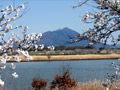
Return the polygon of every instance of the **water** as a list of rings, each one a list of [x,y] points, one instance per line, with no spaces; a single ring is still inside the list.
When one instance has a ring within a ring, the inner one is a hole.
[[[113,73],[114,71],[110,65],[113,62],[117,63],[116,64],[120,63],[120,61],[119,61],[115,59],[110,59],[112,60],[91,60],[75,61],[59,61],[43,62],[27,62],[15,63],[16,67],[17,66],[15,70],[14,71],[15,71],[19,74],[19,78],[15,79],[11,77],[11,73],[14,72],[12,71],[8,68],[10,65],[10,63],[7,63],[7,67],[2,73],[2,78],[3,76],[6,83],[5,87],[10,88],[9,90],[24,90],[26,88],[31,87],[31,84],[34,77],[40,77],[47,80],[49,84],[51,80],[53,80],[55,75],[62,72],[64,64],[66,66],[70,65],[69,66],[73,68],[71,69],[70,70],[72,74],[72,79],[73,77],[76,81],[83,82],[87,82],[95,79],[100,80],[104,80],[106,77],[106,73],[109,72]]]

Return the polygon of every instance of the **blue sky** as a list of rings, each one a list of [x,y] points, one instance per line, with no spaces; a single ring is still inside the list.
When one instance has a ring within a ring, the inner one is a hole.
[[[89,25],[87,25],[80,21],[81,17],[86,11],[91,10],[92,10],[90,6],[85,5],[81,8],[78,8],[74,10],[72,10],[72,6],[74,5],[78,5],[78,1],[80,0],[15,0],[15,6],[16,6],[23,3],[28,2],[29,2],[28,5],[30,9],[28,13],[26,14],[21,18],[13,23],[13,25],[25,25],[29,26],[29,31],[27,32],[31,33],[33,32],[42,33],[48,31],[52,31],[66,27],[70,28],[77,31],[77,32],[81,32],[91,26]],[[0,2],[2,5],[1,9],[2,8],[4,8],[8,5],[14,4],[13,3],[14,0],[0,0]]]

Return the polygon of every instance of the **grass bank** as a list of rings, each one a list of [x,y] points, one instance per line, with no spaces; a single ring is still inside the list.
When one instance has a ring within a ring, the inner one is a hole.
[[[31,62],[40,61],[64,61],[77,60],[93,60],[106,59],[119,59],[120,58],[120,54],[113,54],[103,55],[99,54],[101,55],[97,54],[89,54],[85,55],[53,55],[39,56],[33,56],[33,60],[31,60]],[[21,61],[24,62],[27,60],[23,57],[19,57],[23,60]],[[10,60],[11,63],[13,60]]]

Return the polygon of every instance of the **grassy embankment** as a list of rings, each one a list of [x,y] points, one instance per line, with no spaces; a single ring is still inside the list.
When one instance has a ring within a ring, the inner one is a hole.
[[[120,58],[120,55],[118,54],[104,54],[106,55],[102,54],[104,55],[100,54],[88,54],[84,55],[46,55],[42,56],[44,55],[37,56],[33,56],[33,60],[30,60],[34,62],[35,61],[61,61],[74,60],[93,60],[106,59],[116,59]],[[26,60],[24,57],[19,57],[21,58],[24,63]],[[1,59],[1,55],[0,57]],[[12,61],[11,59],[10,61]]]

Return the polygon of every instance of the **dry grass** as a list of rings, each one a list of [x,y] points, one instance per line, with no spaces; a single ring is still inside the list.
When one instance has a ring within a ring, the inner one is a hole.
[[[32,85],[33,89],[38,90],[42,90],[40,89],[46,90],[47,82],[47,81],[42,79],[34,78],[32,82]]]
[[[94,79],[94,81],[87,83],[78,83],[77,86],[76,86],[72,88],[66,89],[67,90],[106,90],[106,87],[103,87],[102,82],[96,81]],[[115,87],[114,83],[113,86],[108,90],[117,90]],[[57,88],[55,89],[51,89],[54,90],[61,90]],[[60,89],[63,90],[65,89]],[[49,88],[48,90],[50,90]],[[119,83],[119,85],[120,85],[120,84]]]
[[[64,67],[64,72],[63,70],[62,75],[57,74],[54,79],[51,83],[50,89],[52,90],[53,89],[57,87],[59,90],[65,89],[63,90],[69,90],[69,88],[75,87],[77,82],[75,81],[71,78],[71,74],[69,70],[70,69],[65,69]]]
[[[86,83],[80,83],[77,85],[78,86],[71,89],[73,90],[106,90],[106,88],[101,85],[103,84],[97,81],[92,81],[94,82]]]
[[[120,58],[120,55],[118,54],[113,54],[103,55],[89,54],[87,55],[62,55],[50,56],[50,58],[47,56],[33,56],[33,60],[31,60],[32,62],[37,61],[59,61],[72,60],[91,60],[104,59],[116,59]],[[26,60],[24,57],[19,57],[21,58],[24,63]],[[9,61],[14,62],[12,60]],[[1,55],[0,57],[1,59]]]

